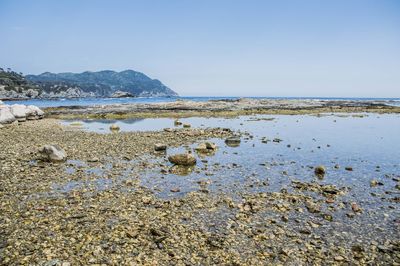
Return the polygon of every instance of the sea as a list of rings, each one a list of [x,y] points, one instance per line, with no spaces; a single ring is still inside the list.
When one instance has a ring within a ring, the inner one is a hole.
[[[194,97],[187,96],[183,97],[145,97],[123,98],[91,98],[45,99],[14,100],[6,101],[7,104],[16,104],[35,105],[42,108],[49,107],[72,106],[80,106],[103,105],[119,104],[140,103],[150,103],[169,102],[173,102],[179,99],[184,100],[198,101],[199,102],[213,100],[217,100],[228,99],[232,100],[241,98],[264,99],[294,99],[327,100],[342,100],[365,101],[382,101],[389,105],[400,106],[400,98],[348,98],[316,97],[235,97],[231,96],[211,97]]]

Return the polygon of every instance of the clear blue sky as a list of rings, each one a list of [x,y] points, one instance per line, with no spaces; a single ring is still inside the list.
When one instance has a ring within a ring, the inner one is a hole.
[[[159,79],[181,95],[250,96],[297,96],[400,97],[400,0],[334,0],[330,1],[242,0],[175,0],[112,1],[78,0],[58,1],[34,0],[0,0],[0,65],[25,73],[94,71],[108,69],[116,70],[133,69]]]

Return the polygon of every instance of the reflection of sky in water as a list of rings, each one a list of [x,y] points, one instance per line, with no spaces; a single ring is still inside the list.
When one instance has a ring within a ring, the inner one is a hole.
[[[291,181],[296,180],[304,182],[316,182],[320,184],[332,184],[339,188],[345,187],[348,192],[338,197],[337,202],[328,206],[335,206],[338,211],[330,211],[327,204],[323,204],[323,211],[333,215],[333,221],[317,230],[324,232],[352,232],[358,238],[380,239],[380,235],[395,231],[394,221],[400,216],[397,204],[391,200],[400,196],[400,191],[395,187],[400,176],[400,115],[385,115],[369,114],[365,117],[313,116],[266,115],[241,117],[237,119],[211,118],[181,118],[182,122],[191,124],[193,128],[204,127],[227,127],[244,133],[239,147],[228,147],[222,139],[210,139],[220,147],[213,156],[200,156],[194,153],[198,159],[195,169],[186,176],[164,172],[172,166],[167,159],[168,155],[194,149],[201,141],[186,147],[168,147],[166,155],[145,155],[138,161],[128,162],[128,168],[116,179],[106,179],[107,171],[98,174],[95,180],[71,182],[62,187],[53,187],[59,191],[79,190],[82,186],[101,190],[117,186],[129,193],[131,188],[124,185],[123,180],[139,176],[138,185],[148,188],[158,196],[164,198],[182,196],[191,191],[209,191],[210,194],[218,192],[229,196],[238,201],[242,201],[244,195],[249,193],[279,191],[284,188],[293,193],[299,193],[292,186]],[[83,125],[87,130],[97,131],[101,127],[108,129],[109,125],[116,122],[123,131],[134,130],[159,130],[166,127],[174,127],[173,119],[154,119],[111,121],[92,121]],[[357,202],[365,212],[351,220],[345,214],[351,210],[350,202]],[[315,176],[313,167],[321,164],[326,166],[327,172],[323,179],[319,179]],[[319,217],[306,212],[296,214],[307,220]],[[369,182],[375,178],[384,185],[371,188]],[[305,191],[306,195],[312,195],[314,199],[326,200],[319,194]],[[149,165],[143,170],[135,164],[145,161]],[[70,162],[74,169],[80,168],[79,163]],[[85,174],[91,175],[90,168],[84,167]],[[282,139],[280,143],[273,142],[274,137]],[[345,166],[351,166],[354,171],[346,171]],[[275,118],[272,122],[261,118]],[[170,192],[178,187],[180,192]],[[338,207],[340,202],[344,202],[344,207]],[[340,165],[340,169],[335,169],[336,164]],[[266,139],[270,139],[267,143],[262,143]]]
[[[199,189],[198,180],[212,180],[208,188],[212,190],[228,191],[232,192],[236,190],[251,191],[270,190],[277,191],[284,187],[290,189],[290,180],[300,180],[310,182],[315,180],[312,167],[323,163],[327,168],[327,174],[321,183],[334,184],[340,187],[351,187],[351,194],[366,197],[370,194],[366,192],[372,179],[380,179],[386,185],[373,189],[377,193],[382,193],[389,188],[393,190],[394,182],[389,178],[384,178],[385,174],[400,175],[399,160],[400,156],[400,115],[382,115],[370,114],[361,118],[357,117],[327,116],[318,117],[309,115],[303,116],[277,115],[247,116],[236,119],[212,118],[185,118],[179,119],[185,123],[189,123],[194,127],[227,127],[249,133],[243,136],[241,145],[235,148],[229,147],[221,140],[217,139],[213,140],[220,147],[214,156],[205,156],[206,164],[199,160],[197,167],[201,171],[195,171],[184,177],[171,174],[161,174],[158,168],[149,168],[143,178],[143,184],[154,189],[162,194],[168,194],[171,188],[180,187],[182,194],[189,191]],[[87,130],[96,131],[103,127],[107,131],[110,124],[116,123],[120,126],[122,131],[149,130],[159,130],[166,127],[174,127],[173,119],[162,118],[152,119],[109,121],[100,120],[83,121],[84,126]],[[182,152],[184,148],[168,148],[168,154]],[[150,158],[149,160],[162,162],[169,165],[165,157]],[[346,165],[353,167],[354,171],[350,172],[345,170]],[[272,142],[274,138],[283,139],[281,143]],[[269,139],[268,143],[261,143],[263,138]],[[270,122],[262,118],[276,118]],[[334,169],[335,164],[340,164],[340,169]]]

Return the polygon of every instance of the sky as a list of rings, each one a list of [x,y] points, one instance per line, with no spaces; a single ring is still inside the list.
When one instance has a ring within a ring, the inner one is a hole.
[[[156,0],[130,1],[74,0],[62,1],[40,0],[0,0],[0,67],[7,68],[26,74],[38,74],[44,72],[73,72],[132,69],[158,79],[183,96],[197,96],[344,97],[400,97],[400,0],[336,0],[332,1],[312,0],[197,0]]]

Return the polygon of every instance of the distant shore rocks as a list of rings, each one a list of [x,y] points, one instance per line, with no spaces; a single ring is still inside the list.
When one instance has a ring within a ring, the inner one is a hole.
[[[114,92],[111,96],[113,98],[123,98],[134,97],[134,95],[128,92],[117,90],[119,91]]]
[[[0,101],[0,124],[7,124],[12,123],[15,121],[23,122],[27,120],[34,120],[43,118],[44,114],[44,113],[41,109],[36,106],[32,105],[21,105],[23,104],[6,105]]]

